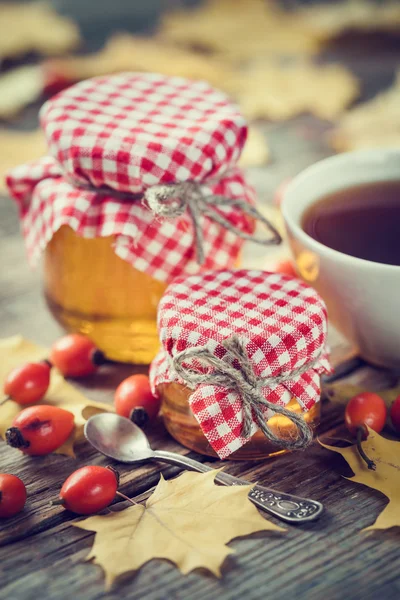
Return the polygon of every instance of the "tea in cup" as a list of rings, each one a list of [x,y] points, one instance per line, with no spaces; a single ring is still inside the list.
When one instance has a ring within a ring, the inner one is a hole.
[[[358,349],[361,355],[369,362],[386,367],[400,368],[400,150],[374,149],[343,154],[322,160],[301,173],[286,188],[282,204],[282,211],[297,270],[301,277],[317,289],[327,304],[330,320]]]

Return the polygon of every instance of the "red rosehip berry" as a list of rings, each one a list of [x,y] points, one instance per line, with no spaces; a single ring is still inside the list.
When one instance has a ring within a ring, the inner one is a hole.
[[[6,518],[11,517],[22,511],[25,505],[27,494],[25,486],[21,479],[14,475],[8,474],[0,474],[0,518]]]
[[[137,374],[129,377],[123,381],[116,390],[114,399],[115,411],[120,415],[129,418],[139,426],[143,426],[149,421],[153,420],[158,414],[160,407],[160,399],[154,396],[151,390],[149,379],[145,374]]]
[[[378,394],[370,392],[363,392],[351,398],[346,407],[345,414],[345,423],[351,434],[357,438],[357,445],[360,455],[367,464],[369,469],[375,470],[376,466],[374,462],[368,458],[362,448],[361,440],[368,437],[368,427],[379,433],[383,428],[386,422],[387,412],[386,406],[383,400]]]
[[[6,440],[8,445],[21,450],[25,454],[38,456],[42,455],[46,455],[54,451],[63,445],[70,436],[74,428],[74,416],[71,412],[55,406],[47,405],[36,405],[22,410],[15,418],[11,427],[6,432]]]
[[[27,405],[35,403],[42,399],[48,389],[50,382],[50,376],[51,366],[47,361],[33,363],[29,362],[15,368],[10,371],[5,380],[3,388],[6,399],[11,399],[21,405]]]
[[[99,351],[94,343],[86,336],[79,334],[70,334],[61,338],[53,344],[50,354],[50,362],[66,377],[83,377],[95,373],[100,365],[105,362],[104,355]]]
[[[117,493],[119,482],[119,477],[118,472],[109,467],[93,466],[86,466],[77,470],[68,477],[61,488],[59,499],[55,504],[62,504],[64,508],[81,515],[87,515],[99,512],[108,506],[114,499]]]

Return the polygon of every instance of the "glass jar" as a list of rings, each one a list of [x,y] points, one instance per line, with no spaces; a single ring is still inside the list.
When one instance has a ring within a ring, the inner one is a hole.
[[[201,454],[218,458],[216,453],[208,442],[190,408],[188,400],[192,392],[188,387],[176,382],[159,384],[156,389],[162,401],[162,414],[165,425],[169,433],[182,445]],[[262,432],[258,430],[248,443],[238,450],[230,455],[229,459],[236,460],[254,460],[271,457],[287,452],[269,441]],[[297,434],[296,426],[285,416],[275,415],[268,420],[268,424],[275,434],[285,439],[292,438]],[[320,423],[320,402],[318,402],[307,412],[303,412],[304,418],[314,431]],[[294,397],[285,407],[297,413],[302,413],[302,409]]]
[[[235,267],[243,242],[254,233],[254,218],[261,219],[271,232],[270,243],[276,243],[279,237],[276,231],[255,209],[255,194],[237,163],[247,134],[245,119],[226,96],[206,83],[149,73],[123,73],[80,82],[50,99],[41,109],[41,122],[49,151],[48,156],[15,169],[7,178],[8,187],[19,208],[30,263],[35,266],[44,250],[44,284],[48,305],[59,322],[68,330],[81,332],[89,336],[111,360],[150,364],[159,347],[156,325],[157,305],[168,283],[183,275],[197,273],[206,268],[218,270]]]
[[[156,322],[157,308],[160,299],[167,285],[152,278],[147,274],[136,269],[116,255],[112,246],[114,237],[88,239],[80,237],[69,227],[63,226],[53,236],[46,248],[44,260],[44,282],[46,299],[51,312],[64,328],[71,331],[78,331],[89,336],[106,355],[112,360],[142,364],[149,364],[157,353],[159,344]]]

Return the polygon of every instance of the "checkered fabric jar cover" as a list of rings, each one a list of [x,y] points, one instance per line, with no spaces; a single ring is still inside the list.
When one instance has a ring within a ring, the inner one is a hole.
[[[295,397],[306,412],[320,399],[320,374],[331,371],[325,346],[327,333],[327,314],[325,306],[316,291],[298,279],[286,275],[250,270],[222,270],[178,278],[167,289],[159,305],[158,326],[162,349],[151,365],[150,376],[153,392],[162,383],[178,382],[185,384],[174,371],[173,360],[178,354],[190,348],[208,348],[214,356],[230,361],[224,343],[233,336],[240,337],[257,378],[268,378],[286,374],[289,378],[280,384],[270,384],[262,389],[263,398],[282,407]],[[194,387],[189,400],[190,406],[205,436],[220,458],[225,458],[245,444],[258,428],[253,416],[250,436],[246,438],[241,435],[244,417],[241,397],[237,391],[206,383]],[[196,373],[210,373],[201,362],[192,359],[187,361],[186,367]],[[301,375],[290,378],[290,373],[311,362],[316,363]],[[274,414],[271,409],[263,409],[266,420]]]
[[[236,107],[222,94],[205,83],[154,74],[132,73],[96,78],[79,83],[62,92],[46,103],[41,110],[41,120],[48,146],[49,156],[14,169],[7,178],[8,189],[19,205],[24,236],[30,260],[34,265],[55,232],[66,224],[82,237],[115,236],[115,253],[138,269],[161,281],[168,282],[177,275],[195,273],[199,270],[194,249],[194,227],[188,212],[174,219],[156,218],[143,200],[143,194],[152,186],[183,182],[200,182],[209,194],[244,200],[252,206],[255,201],[253,189],[247,185],[242,172],[236,165],[247,135],[245,121]],[[238,236],[207,216],[201,216],[206,268],[233,268],[243,242]],[[253,234],[254,224],[237,205],[224,205],[215,209],[236,228],[248,234]],[[136,194],[135,202],[123,195]]]

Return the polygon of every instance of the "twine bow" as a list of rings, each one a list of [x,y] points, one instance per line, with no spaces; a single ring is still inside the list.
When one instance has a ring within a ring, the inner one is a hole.
[[[204,238],[201,221],[201,216],[207,217],[239,236],[240,238],[264,245],[277,245],[281,243],[282,239],[275,227],[257,209],[241,199],[231,199],[227,197],[205,193],[203,184],[191,181],[164,185],[156,185],[149,188],[142,194],[136,194],[114,190],[108,187],[97,187],[88,182],[84,183],[65,175],[66,180],[72,185],[81,189],[91,191],[97,194],[113,196],[118,199],[136,201],[144,198],[154,215],[166,218],[176,218],[183,215],[187,208],[193,223],[197,262],[202,265],[205,261]],[[231,223],[228,219],[214,208],[224,206],[237,207],[250,217],[263,224],[272,234],[270,238],[258,238],[243,231]]]
[[[280,384],[293,379],[314,367],[321,357],[321,353],[306,364],[290,372],[265,378],[258,378],[254,372],[253,366],[246,350],[244,342],[235,335],[221,343],[227,352],[222,359],[218,358],[207,347],[195,347],[184,350],[173,358],[173,367],[177,375],[188,385],[193,388],[201,384],[208,384],[222,387],[236,392],[241,397],[243,412],[243,422],[241,435],[246,438],[250,437],[253,420],[253,415],[258,426],[268,440],[287,449],[298,449],[307,447],[313,439],[312,430],[301,415],[283,407],[270,402],[263,397],[262,389],[271,385]],[[287,417],[297,427],[298,435],[289,439],[284,439],[275,435],[267,423],[263,411],[266,407],[275,413]],[[211,372],[201,373],[185,365],[194,358],[204,366],[212,368]],[[239,368],[233,367],[233,360],[238,363]]]
[[[205,260],[203,232],[201,222],[201,216],[209,218],[245,240],[250,240],[263,245],[277,244],[281,243],[281,236],[272,224],[257,209],[241,199],[231,199],[220,195],[206,194],[201,183],[191,181],[182,183],[152,186],[145,191],[144,197],[153,213],[163,218],[175,218],[181,216],[187,208],[193,222],[197,262],[202,265]],[[240,230],[219,212],[215,208],[224,206],[238,207],[247,215],[262,223],[273,235],[268,238],[257,238]]]

